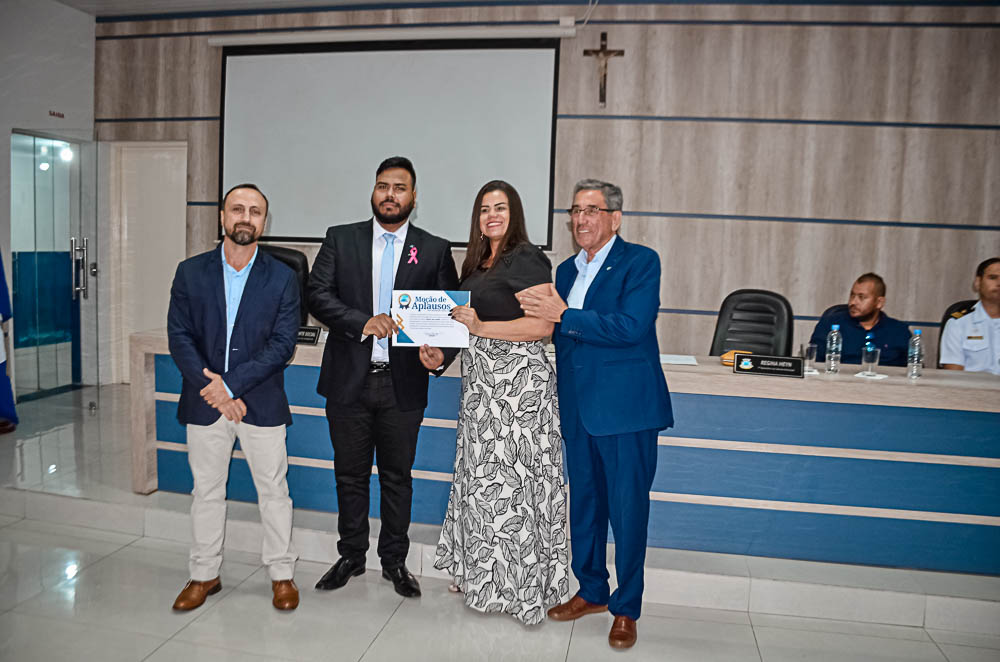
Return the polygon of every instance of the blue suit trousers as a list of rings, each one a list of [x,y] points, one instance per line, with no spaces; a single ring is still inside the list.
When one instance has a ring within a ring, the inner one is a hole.
[[[580,584],[580,597],[593,604],[607,604],[611,613],[636,619],[640,617],[650,504],[649,495],[657,464],[657,430],[648,430],[612,436],[593,436],[586,432],[577,413],[562,419],[562,429],[567,449],[566,455],[570,491],[570,521],[572,569]],[[609,521],[615,540],[615,564],[618,588],[610,594],[606,555]]]

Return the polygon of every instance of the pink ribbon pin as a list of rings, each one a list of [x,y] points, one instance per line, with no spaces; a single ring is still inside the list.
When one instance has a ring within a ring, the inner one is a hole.
[[[409,250],[409,259],[407,264],[418,264],[417,255],[417,249],[415,246],[411,246]]]

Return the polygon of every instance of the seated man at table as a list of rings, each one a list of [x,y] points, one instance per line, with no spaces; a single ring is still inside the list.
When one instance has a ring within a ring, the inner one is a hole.
[[[973,288],[979,294],[979,301],[966,310],[956,312],[947,322],[942,332],[940,362],[943,368],[957,370],[988,372],[1000,376],[1000,257],[994,257],[983,261],[977,268]]]
[[[911,334],[906,324],[890,317],[882,311],[885,303],[886,286],[882,278],[876,274],[868,272],[860,276],[853,284],[847,306],[834,308],[823,315],[817,323],[810,340],[817,348],[817,362],[825,361],[827,336],[833,324],[839,324],[843,342],[841,358],[842,363],[861,363],[861,355],[868,334],[872,334],[874,345],[881,350],[879,365],[905,366],[909,341]]]

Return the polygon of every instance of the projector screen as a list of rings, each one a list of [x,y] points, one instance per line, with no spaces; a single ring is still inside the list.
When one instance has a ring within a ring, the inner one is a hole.
[[[272,241],[322,241],[327,227],[371,218],[370,201],[377,165],[387,157],[399,155],[412,159],[416,172],[417,204],[410,221],[461,246],[468,242],[472,209],[478,189],[489,180],[504,179],[515,187],[523,200],[529,237],[536,244],[550,249],[558,40],[524,40],[393,42],[281,46],[228,47],[223,50],[223,99],[219,196],[237,183],[255,182],[269,199],[270,220],[264,236]]]

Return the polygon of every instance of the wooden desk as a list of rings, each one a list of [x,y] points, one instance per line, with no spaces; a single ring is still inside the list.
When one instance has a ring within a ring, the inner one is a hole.
[[[873,381],[853,377],[860,367],[846,365],[838,376],[817,375],[799,379],[734,374],[714,357],[698,357],[699,366],[664,366],[675,414],[675,426],[660,433],[657,473],[651,494],[650,546],[840,562],[1000,574],[1000,378],[987,374],[929,370],[915,383],[905,378],[903,368],[881,367],[888,379]],[[133,446],[133,488],[142,494],[157,490],[191,491],[184,430],[175,419],[181,377],[167,354],[166,332],[139,333],[131,337]],[[336,510],[332,454],[322,400],[315,392],[323,347],[299,346],[285,377],[295,423],[288,432],[290,492],[297,509]],[[443,516],[451,480],[460,385],[457,362],[439,379],[432,380],[414,468],[413,521],[439,524]],[[229,498],[252,501],[256,498],[245,462],[237,451],[231,466]],[[378,480],[372,477],[372,516],[377,517]]]

